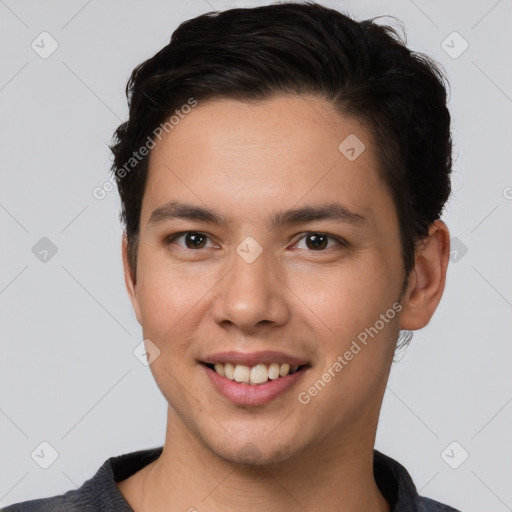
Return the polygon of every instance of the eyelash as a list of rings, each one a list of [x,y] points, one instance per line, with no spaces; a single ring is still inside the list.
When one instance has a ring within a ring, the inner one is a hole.
[[[333,240],[338,243],[339,246],[345,247],[349,246],[347,242],[341,238],[321,232],[317,231],[310,231],[302,234],[302,236],[294,243],[297,244],[301,240],[311,235],[319,235],[326,236],[328,239]],[[184,231],[171,235],[165,239],[164,245],[169,245],[179,238],[188,234],[196,234],[204,236],[210,240],[210,237],[204,233],[199,231]],[[315,250],[310,250],[307,252],[325,252],[329,249],[331,249],[334,247],[329,247],[325,249]],[[202,249],[191,249],[186,247],[178,246],[181,249],[193,251],[199,251]]]

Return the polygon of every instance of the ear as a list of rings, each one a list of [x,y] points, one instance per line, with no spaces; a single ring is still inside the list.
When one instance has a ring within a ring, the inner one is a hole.
[[[122,239],[122,257],[124,273],[124,278],[127,291],[138,322],[142,325],[141,318],[142,318],[140,306],[137,295],[136,285],[132,276],[132,272],[130,267],[128,255],[128,244],[126,235],[124,232]]]
[[[436,220],[430,226],[428,235],[420,244],[416,250],[415,265],[409,276],[409,283],[402,299],[403,308],[400,315],[399,328],[407,330],[417,330],[427,325],[430,320],[440,301],[444,290],[446,275],[450,253],[450,235],[446,224],[440,220]]]

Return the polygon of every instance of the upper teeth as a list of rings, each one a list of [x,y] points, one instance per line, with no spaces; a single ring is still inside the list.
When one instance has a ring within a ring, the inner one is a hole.
[[[291,366],[286,363],[281,364],[277,363],[273,363],[269,365],[259,364],[251,367],[244,365],[236,365],[229,363],[216,363],[214,366],[215,371],[222,376],[240,383],[255,384],[259,384],[282,377],[297,371],[298,365]]]

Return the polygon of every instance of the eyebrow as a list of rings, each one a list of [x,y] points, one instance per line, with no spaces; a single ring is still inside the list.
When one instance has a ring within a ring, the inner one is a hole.
[[[294,209],[277,211],[268,217],[267,222],[267,228],[271,230],[275,229],[284,225],[290,225],[310,222],[318,220],[329,220],[348,223],[354,225],[365,225],[368,223],[366,218],[362,215],[349,209],[348,207],[338,203],[330,203],[325,205],[315,206],[306,206]],[[166,221],[176,219],[182,219],[220,225],[228,225],[228,220],[220,215],[212,209],[176,201],[171,201],[153,210],[147,224],[148,228],[153,227]]]

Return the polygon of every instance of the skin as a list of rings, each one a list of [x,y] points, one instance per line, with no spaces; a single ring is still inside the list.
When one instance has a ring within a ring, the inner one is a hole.
[[[130,273],[125,238],[122,247],[126,286],[145,339],[149,339],[162,351],[149,368],[169,405],[166,438],[161,458],[117,485],[134,511],[304,511],[390,511],[390,506],[380,492],[373,477],[373,451],[378,420],[399,329],[416,330],[426,326],[442,297],[449,254],[449,231],[442,221],[433,222],[427,239],[417,248],[416,259],[404,296],[399,296],[404,277],[398,222],[394,204],[378,174],[378,164],[369,132],[358,121],[338,115],[327,101],[313,96],[293,95],[251,104],[225,99],[200,103],[152,150],[147,184],[143,199],[136,279]],[[236,406],[215,391],[199,361],[218,351],[242,351],[279,350],[307,360],[310,366],[293,388],[263,406]],[[334,220],[317,220],[268,230],[265,219],[277,210],[339,202],[366,218],[362,226]],[[362,331],[374,324],[399,298],[402,308],[306,406],[297,399],[298,393],[307,390],[343,354]],[[212,209],[229,220],[225,226],[176,218],[148,228],[151,212],[172,199]],[[337,148],[349,134],[355,134],[367,148],[355,161],[349,161]],[[251,264],[241,258],[235,249],[249,235],[264,249]],[[198,250],[183,237],[165,244],[170,234],[196,230],[208,237]],[[316,233],[332,235],[328,245],[317,248],[306,235]],[[252,460],[246,457],[248,442],[252,447]],[[339,245],[335,237],[345,240],[349,245]]]

